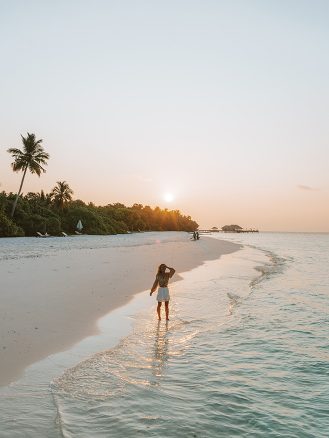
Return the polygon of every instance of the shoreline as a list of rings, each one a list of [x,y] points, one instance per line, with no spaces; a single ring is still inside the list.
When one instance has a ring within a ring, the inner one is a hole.
[[[117,387],[113,379],[117,375],[119,379],[134,378],[125,374],[127,370],[135,369],[134,362],[144,358],[147,366],[138,368],[142,374],[145,369],[149,379],[161,379],[161,373],[165,372],[168,352],[163,336],[168,340],[170,352],[174,347],[172,336],[182,338],[183,344],[178,340],[177,347],[179,351],[185,342],[193,342],[195,327],[208,318],[199,320],[191,317],[191,310],[195,304],[195,291],[202,298],[201,302],[208,303],[208,292],[214,289],[214,285],[218,283],[214,304],[210,312],[216,312],[221,326],[231,320],[231,307],[236,304],[226,292],[232,289],[229,285],[237,272],[240,281],[247,286],[248,281],[259,274],[254,270],[256,257],[250,257],[250,250],[244,247],[240,250],[206,262],[194,269],[181,273],[182,281],[172,282],[171,320],[168,327],[164,320],[158,324],[155,311],[156,305],[154,300],[149,298],[148,289],[135,294],[129,302],[107,314],[98,321],[99,332],[83,339],[68,349],[51,355],[29,366],[20,379],[7,386],[0,387],[1,408],[4,419],[0,422],[2,431],[11,431],[9,436],[18,438],[23,429],[30,436],[55,438],[66,434],[67,428],[73,426],[75,435],[80,435],[76,429],[88,416],[81,418],[79,422],[67,413],[78,403],[79,408],[74,412],[78,413],[84,407],[80,404],[84,400],[99,401],[109,396],[115,396]],[[139,355],[130,357],[125,355],[133,353],[130,347],[139,345],[145,342],[148,347]],[[101,377],[103,366],[108,374],[100,386],[97,378]],[[185,330],[192,335],[192,339],[184,334]],[[143,380],[138,371],[135,377]],[[233,280],[234,290],[239,285]],[[202,306],[195,311],[203,313]],[[126,370],[122,375],[120,371]]]
[[[137,294],[150,288],[154,280],[156,267],[163,262],[175,267],[176,271],[174,282],[181,280],[179,273],[188,271],[201,265],[208,260],[218,259],[222,255],[231,253],[240,249],[241,245],[206,237],[197,242],[186,241],[186,235],[182,233],[180,240],[163,242],[156,239],[153,244],[130,246],[121,246],[67,251],[48,257],[2,260],[0,268],[0,274],[4,281],[3,303],[0,312],[0,347],[2,351],[0,386],[7,385],[20,377],[28,366],[55,353],[66,350],[85,338],[99,333],[98,323],[100,319],[110,312],[125,305]]]

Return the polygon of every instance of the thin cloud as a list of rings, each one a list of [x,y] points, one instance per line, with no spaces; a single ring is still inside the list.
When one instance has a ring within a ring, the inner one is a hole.
[[[300,190],[307,191],[319,191],[319,188],[317,188],[305,185],[298,185],[298,187]]]

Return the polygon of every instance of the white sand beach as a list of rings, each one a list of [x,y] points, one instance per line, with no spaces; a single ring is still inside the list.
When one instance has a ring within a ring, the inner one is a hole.
[[[186,233],[177,233],[177,241],[163,241],[155,239],[153,244],[129,246],[64,250],[45,257],[30,257],[1,260],[0,267],[1,290],[0,327],[0,385],[6,385],[19,378],[25,368],[31,364],[56,352],[65,350],[85,337],[97,333],[97,320],[114,309],[125,304],[137,293],[149,289],[153,282],[157,266],[162,262],[174,267],[177,271],[173,281],[179,281],[179,273],[195,268],[207,260],[212,260],[239,249],[239,245],[204,237],[199,242],[191,242]]]

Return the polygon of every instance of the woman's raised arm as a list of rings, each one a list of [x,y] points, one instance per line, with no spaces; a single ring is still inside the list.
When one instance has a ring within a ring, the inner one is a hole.
[[[167,266],[167,270],[168,268],[170,272],[169,273],[169,277],[171,278],[174,274],[175,273],[175,269],[173,268],[171,268]]]

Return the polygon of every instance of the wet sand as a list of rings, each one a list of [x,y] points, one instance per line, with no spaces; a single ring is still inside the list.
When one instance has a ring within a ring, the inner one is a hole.
[[[6,385],[19,378],[27,366],[56,352],[64,351],[82,339],[98,332],[97,323],[98,319],[114,309],[125,304],[137,293],[149,289],[153,283],[157,266],[162,262],[174,267],[177,271],[172,281],[179,281],[179,273],[195,268],[207,260],[211,260],[240,249],[239,245],[205,237],[196,242],[191,242],[182,232],[182,240],[174,242],[156,242],[151,245],[144,245],[125,247],[113,247],[64,251],[50,257],[22,258],[1,261],[0,266],[1,289],[0,326],[0,385]]]

